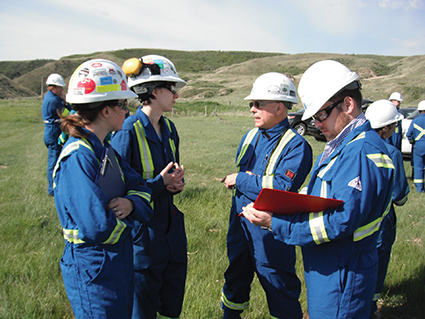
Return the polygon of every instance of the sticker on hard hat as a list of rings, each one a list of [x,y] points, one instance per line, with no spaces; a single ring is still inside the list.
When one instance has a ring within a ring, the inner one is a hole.
[[[88,78],[83,78],[85,79],[81,79],[77,84],[76,88],[73,93],[75,95],[89,94],[95,90],[96,88],[96,84],[92,79]]]
[[[94,68],[102,67],[102,63],[96,62],[97,63],[93,63],[90,65]]]
[[[110,76],[106,77],[104,77],[100,78],[100,84],[103,85],[108,85],[113,84],[112,77]]]

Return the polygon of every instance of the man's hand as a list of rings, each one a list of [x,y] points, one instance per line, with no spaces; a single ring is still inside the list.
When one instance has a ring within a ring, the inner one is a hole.
[[[274,214],[270,212],[260,211],[258,210],[253,208],[253,203],[250,203],[250,204],[244,207],[243,208],[243,213],[242,211],[243,216],[249,220],[252,224],[260,226],[269,227],[271,226],[271,220],[273,215]]]

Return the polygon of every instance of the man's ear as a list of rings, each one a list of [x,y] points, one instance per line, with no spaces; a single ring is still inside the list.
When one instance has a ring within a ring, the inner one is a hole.
[[[356,103],[352,97],[348,96],[347,95],[344,99],[342,106],[344,111],[348,113],[349,114],[353,113],[353,112],[356,108]]]

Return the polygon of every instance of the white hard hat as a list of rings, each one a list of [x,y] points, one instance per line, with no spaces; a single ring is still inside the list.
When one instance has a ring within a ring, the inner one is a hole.
[[[424,100],[420,102],[419,101],[418,108],[416,108],[420,111],[425,111],[425,100]]]
[[[397,108],[392,102],[388,100],[383,99],[375,102],[369,105],[365,113],[366,118],[369,120],[373,129],[378,129],[399,121],[405,117],[400,113],[399,113]]]
[[[352,90],[361,88],[358,75],[339,62],[331,60],[324,60],[315,63],[307,69],[301,78],[298,88],[298,93],[302,101],[305,111],[301,120],[305,120],[311,117],[318,112],[321,107],[332,97],[344,89]]]
[[[276,72],[270,72],[262,75],[256,79],[253,85],[250,95],[244,98],[244,100],[258,100],[281,101],[286,101],[290,102],[294,104],[298,103],[298,100],[295,87],[291,80],[283,74]]]
[[[82,104],[100,102],[104,101],[125,99],[138,97],[137,95],[130,90],[127,83],[125,74],[121,68],[115,63],[111,61],[102,59],[96,59],[83,62],[74,72],[69,82],[68,92],[66,96],[67,102],[73,104]]]
[[[187,83],[179,77],[173,63],[168,59],[162,56],[156,55],[148,55],[141,58],[132,58],[124,62],[123,69],[128,77],[128,83],[130,87],[133,87],[140,84],[151,82],[175,82],[177,88],[181,88]]]
[[[62,76],[58,74],[54,73],[49,75],[46,81],[46,84],[47,86],[52,85],[56,86],[65,87],[66,85]]]
[[[392,101],[390,100],[395,100],[401,102],[403,101],[401,94],[398,92],[394,92],[390,95],[389,100]]]

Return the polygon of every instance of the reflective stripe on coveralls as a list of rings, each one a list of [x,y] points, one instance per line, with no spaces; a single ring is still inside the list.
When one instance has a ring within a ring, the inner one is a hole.
[[[76,150],[81,146],[88,148],[91,152],[95,153],[89,142],[83,138],[81,140],[68,144],[63,150],[54,169],[53,176],[54,178],[56,175],[56,173],[60,165],[61,160],[69,155]],[[120,220],[116,217],[117,224],[115,228],[112,232],[107,240],[101,244],[110,244],[112,245],[117,243],[122,233],[127,226]],[[79,238],[78,234],[79,230],[77,229],[67,229],[63,228],[63,235],[66,240],[71,243],[78,244],[84,243],[84,241]],[[146,193],[133,190],[129,190],[126,195],[136,195],[150,202],[150,195]],[[124,182],[124,176],[121,170],[121,176]],[[55,189],[56,185],[54,182],[53,186]],[[115,159],[116,163],[118,164],[116,157]],[[98,160],[99,164],[101,162]]]
[[[323,218],[323,210],[322,212],[309,213],[309,223],[312,236],[316,244],[319,245],[330,241],[327,234]],[[383,219],[388,213],[391,207],[391,202],[390,200],[382,216],[367,224],[358,228],[353,235],[353,242],[359,241],[369,236],[378,231]],[[395,169],[391,159],[387,154],[370,154],[366,156],[374,162],[377,167],[392,169]],[[326,172],[330,170],[338,157],[339,156],[335,156],[324,169],[323,169],[316,175],[322,179]],[[321,197],[327,198],[327,182],[323,180],[321,190]],[[354,141],[365,137],[364,132],[354,139],[350,143]]]
[[[286,130],[286,132],[281,136],[277,146],[273,149],[268,163],[267,164],[264,175],[262,179],[262,188],[273,188],[273,183],[274,171],[276,163],[281,153],[285,147],[288,142],[296,135],[292,130]],[[236,162],[237,167],[239,172],[239,165],[241,160],[245,154],[254,137],[258,131],[258,128],[254,128],[249,131],[243,143],[241,151]]]
[[[273,188],[273,182],[274,172],[276,167],[277,161],[288,142],[297,135],[292,130],[286,129],[280,136],[278,141],[274,147],[271,151],[271,155],[267,164],[264,175],[262,179],[262,188]],[[260,129],[254,128],[247,133],[245,138],[242,144],[241,150],[237,159],[236,160],[236,165],[239,173],[240,169],[240,163],[247,151],[249,146]],[[225,307],[234,310],[239,311],[243,311],[249,307],[249,301],[241,303],[235,303],[228,300],[223,291],[222,292],[221,301]],[[235,195],[236,189],[235,187],[233,190],[233,196]],[[269,316],[274,319],[279,319],[271,315]]]
[[[145,180],[153,178],[154,166],[152,157],[149,145],[146,136],[144,129],[141,122],[137,120],[137,122],[133,124],[136,133],[140,151],[141,155],[141,161],[143,168],[143,179]],[[176,147],[174,141],[171,137],[172,131],[171,126],[168,119],[164,118],[170,132],[169,144],[173,155],[173,160],[175,157]]]
[[[422,138],[425,134],[425,129],[424,129],[418,125],[419,124],[414,123],[414,128],[415,128],[420,132],[416,138],[414,139],[417,141]]]

